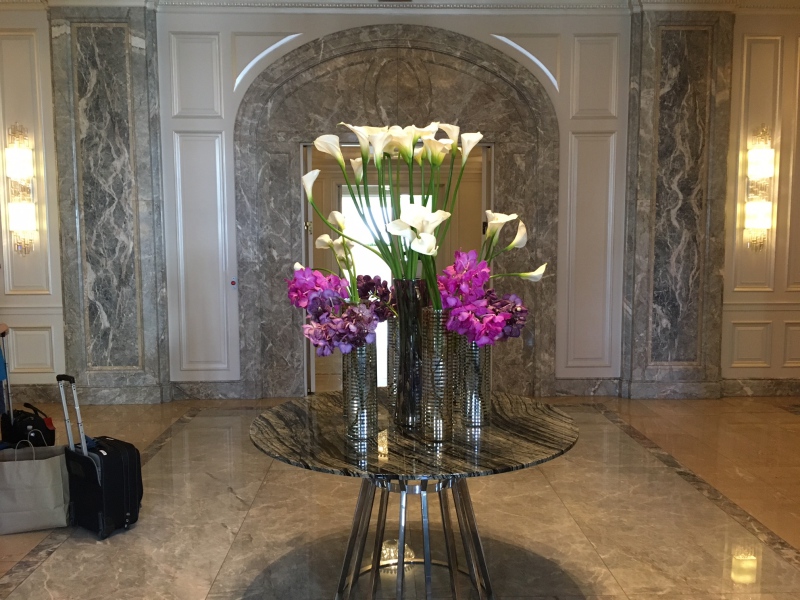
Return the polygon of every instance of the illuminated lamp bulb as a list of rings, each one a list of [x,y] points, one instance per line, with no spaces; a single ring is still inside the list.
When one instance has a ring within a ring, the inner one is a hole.
[[[751,200],[745,203],[745,221],[744,225],[745,229],[766,230],[772,228],[772,202],[765,200]]]
[[[32,150],[28,147],[14,144],[5,149],[6,175],[10,180],[21,182],[26,182],[32,179],[34,174]]]
[[[748,178],[753,181],[770,178],[774,176],[775,150],[768,147],[758,146],[749,150],[747,154],[747,164],[748,162],[747,174]]]

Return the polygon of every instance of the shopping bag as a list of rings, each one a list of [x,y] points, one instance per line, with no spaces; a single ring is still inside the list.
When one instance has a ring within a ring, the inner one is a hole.
[[[65,447],[23,447],[20,441],[19,448],[0,450],[0,524],[0,535],[58,527],[63,527],[68,524],[69,486],[65,457]]]

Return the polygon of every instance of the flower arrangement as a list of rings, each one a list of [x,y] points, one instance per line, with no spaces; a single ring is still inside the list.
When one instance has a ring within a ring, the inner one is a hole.
[[[458,126],[433,122],[426,127],[381,127],[359,126],[341,123],[356,135],[362,156],[350,160],[352,175],[348,173],[338,136],[329,134],[318,137],[313,144],[317,149],[332,156],[340,167],[348,190],[359,216],[370,232],[374,245],[365,244],[347,235],[343,225],[332,212],[326,220],[313,199],[312,188],[320,170],[309,171],[302,180],[307,197],[314,210],[331,230],[340,236],[342,253],[346,253],[347,242],[360,244],[381,258],[389,266],[393,279],[415,279],[420,264],[429,290],[437,290],[435,257],[449,227],[449,219],[455,207],[461,182],[469,154],[482,138],[480,133],[461,133]],[[377,197],[371,197],[366,168],[372,159],[377,173]],[[447,156],[451,156],[443,197],[440,193],[443,165]],[[407,186],[411,200],[401,207],[401,186]],[[441,300],[437,294],[430,294],[433,307],[441,309]],[[456,178],[455,160],[460,152],[462,161]],[[438,140],[435,135],[441,130],[447,136]],[[330,237],[321,244],[328,244],[336,252]],[[376,218],[373,209],[377,209],[380,219]],[[421,185],[416,193],[415,181]]]
[[[326,275],[296,263],[293,279],[287,279],[289,300],[293,305],[306,310],[308,323],[303,326],[303,333],[315,347],[318,356],[328,356],[337,348],[345,355],[355,347],[359,347],[375,342],[375,331],[379,321],[374,307],[358,303],[352,304],[347,301],[351,298],[348,281],[342,279],[333,273]]]
[[[517,214],[507,215],[487,211],[487,232],[479,254],[475,249],[468,252],[456,251],[454,264],[446,268],[438,278],[438,285],[444,308],[450,309],[446,328],[463,336],[478,346],[492,345],[496,342],[519,336],[527,320],[528,310],[517,295],[509,293],[499,298],[494,289],[485,287],[492,277],[515,276],[533,282],[541,280],[547,264],[532,272],[491,275],[488,263],[494,258],[507,251],[525,246],[527,239],[527,232],[524,224],[520,219],[515,239],[506,247],[497,251],[498,234],[504,224],[517,218]]]

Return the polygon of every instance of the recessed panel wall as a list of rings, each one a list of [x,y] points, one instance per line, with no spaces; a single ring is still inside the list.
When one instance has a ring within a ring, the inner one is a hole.
[[[786,267],[787,291],[794,292],[800,292],[800,210],[795,209],[790,211],[788,218],[788,258]],[[792,131],[795,146],[792,155],[792,160],[789,164],[789,174],[790,180],[786,185],[792,198],[797,202],[800,197],[800,153],[796,150],[800,139],[800,95],[795,97],[794,107],[790,109],[794,120],[793,127],[789,124],[784,128],[788,135]],[[792,37],[786,54],[795,65],[795,74],[800,80],[800,37]],[[798,93],[800,93],[800,83],[798,83]]]
[[[48,19],[44,11],[16,11],[2,10],[0,21],[0,222],[2,226],[2,256],[0,260],[0,279],[2,286],[0,297],[0,321],[11,327],[6,342],[6,359],[8,363],[10,380],[16,391],[21,392],[27,384],[53,384],[56,373],[64,370],[64,325],[60,277],[55,169],[54,164],[52,94]],[[7,142],[7,130],[16,123],[26,129],[33,156],[34,173],[31,186],[36,208],[36,230],[33,237],[33,251],[28,254],[16,253],[11,243],[13,235],[8,229],[8,205],[10,188],[2,158]]]
[[[572,118],[615,118],[617,114],[618,81],[617,77],[618,61],[617,51],[618,36],[575,36],[572,100]]]
[[[722,374],[727,395],[787,393],[795,389],[792,382],[800,379],[800,241],[800,212],[798,202],[800,198],[800,164],[798,148],[798,86],[800,79],[800,41],[797,33],[800,22],[799,16],[771,17],[742,16],[737,18],[734,76],[734,89],[739,90],[734,99],[729,164],[735,164],[738,170],[731,175],[728,198],[726,281],[723,310],[722,355]],[[748,183],[748,150],[753,146],[755,133],[765,127],[769,136],[769,143],[775,152],[774,173],[764,194],[772,203],[772,214],[763,247],[748,247],[748,236],[745,231],[744,210],[750,190]],[[750,352],[763,354],[760,359],[742,360],[741,353],[743,331],[754,331],[755,325],[741,325],[751,320],[762,323],[761,327],[770,333],[765,342],[752,339]]]
[[[744,228],[744,207],[747,197],[747,150],[752,145],[751,138],[765,125],[775,140],[779,139],[777,128],[780,124],[778,110],[781,87],[782,39],[778,37],[756,37],[746,36],[744,42],[743,104],[740,115],[739,154],[741,166],[738,181],[737,239],[734,268],[735,276],[734,285],[736,291],[772,291],[775,286],[775,231],[768,232],[768,239],[763,250],[755,252],[748,248]]]
[[[10,368],[11,372],[44,373],[52,374],[54,370],[53,350],[54,344],[53,328],[47,327],[16,327],[11,332],[9,342]]]
[[[783,367],[795,368],[800,367],[800,322],[796,321],[784,322],[784,344]]]
[[[7,204],[10,183],[0,165],[4,194],[3,211],[5,268],[3,274],[6,295],[51,294],[50,248],[47,221],[47,194],[44,176],[43,153],[43,133],[40,120],[40,97],[37,78],[38,65],[35,34],[31,32],[15,33],[0,33],[0,130],[2,134],[0,148],[5,148],[7,141],[6,133],[13,124],[20,124],[27,130],[34,155],[35,176],[32,185],[32,192],[36,201],[37,219],[37,231],[34,237],[34,252],[24,256],[14,252],[9,242],[13,235],[8,229]]]
[[[173,379],[181,371],[209,371],[230,368],[226,344],[217,342],[228,338],[227,323],[225,233],[226,229],[224,184],[223,137],[221,133],[183,133],[174,135],[176,174],[176,210],[178,218],[177,240],[179,261],[176,293],[180,303],[179,319],[180,365],[173,365]]]
[[[222,117],[222,92],[220,82],[220,66],[219,37],[215,35],[193,34],[172,34],[170,38],[171,44],[173,100],[172,105],[173,117]]]
[[[615,206],[615,149],[616,135],[612,133],[577,133],[570,136],[570,187],[568,194],[570,207],[569,222],[571,246],[569,256],[570,289],[568,311],[567,367],[610,367],[612,347],[611,324],[612,288],[613,282],[610,276],[613,266],[612,241]]]

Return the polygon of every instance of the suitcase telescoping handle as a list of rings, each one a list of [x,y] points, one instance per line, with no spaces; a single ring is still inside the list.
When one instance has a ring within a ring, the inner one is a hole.
[[[81,448],[84,456],[88,456],[88,449],[83,426],[77,393],[75,378],[69,375],[61,374],[56,376],[60,392],[65,418],[69,446],[72,451],[75,451],[75,447],[71,424],[65,391],[65,383],[69,383],[71,386],[79,433],[80,434]]]

